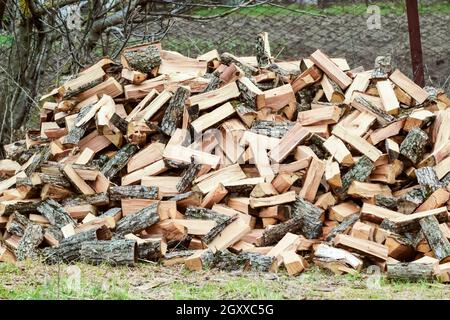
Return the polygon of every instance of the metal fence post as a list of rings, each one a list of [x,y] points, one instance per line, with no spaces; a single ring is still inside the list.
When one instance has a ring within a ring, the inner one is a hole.
[[[413,78],[415,83],[423,87],[425,84],[423,59],[421,41],[420,27],[418,7],[418,0],[406,0],[407,14],[411,56],[413,72]]]

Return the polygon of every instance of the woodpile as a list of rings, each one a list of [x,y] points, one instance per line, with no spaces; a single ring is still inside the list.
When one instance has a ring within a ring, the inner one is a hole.
[[[163,49],[159,43],[148,43],[124,49],[119,63],[105,57],[41,98],[40,128],[28,130],[25,139],[5,146],[6,159],[0,161],[0,228],[1,234],[0,261],[41,260],[47,263],[82,261],[95,264],[133,265],[139,261],[160,261],[165,267],[180,263],[193,270],[211,267],[226,270],[247,270],[275,272],[282,266],[291,275],[297,275],[314,264],[340,274],[359,272],[369,265],[379,266],[389,278],[414,280],[438,278],[448,283],[450,276],[450,236],[448,207],[450,203],[450,101],[443,91],[430,87],[420,88],[399,70],[392,70],[389,57],[377,57],[374,69],[350,68],[344,58],[331,58],[319,49],[301,61],[279,61],[271,56],[267,33],[257,36],[255,57],[239,57],[214,50],[192,59]]]

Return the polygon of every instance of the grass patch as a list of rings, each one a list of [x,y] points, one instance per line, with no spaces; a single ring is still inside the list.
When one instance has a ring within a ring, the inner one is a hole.
[[[297,4],[292,4],[284,6],[285,9],[270,5],[264,5],[248,8],[242,8],[237,11],[237,13],[248,16],[265,16],[280,15],[301,16],[307,13],[329,15],[351,14],[360,15],[367,13],[367,6],[364,4],[340,5],[335,5],[322,9],[315,6],[304,6]],[[424,14],[435,13],[446,14],[450,13],[450,3],[443,3],[427,4],[419,3],[419,13]],[[398,3],[392,4],[388,4],[381,2],[373,4],[378,6],[382,15],[392,14],[401,15],[405,14],[406,10],[405,5]],[[204,16],[204,17],[223,13],[229,11],[229,8],[216,7],[218,8],[201,8],[193,11],[194,15]],[[307,12],[303,13],[295,10],[299,10]]]
[[[280,292],[280,288],[275,288],[262,281],[256,281],[243,277],[239,277],[223,281],[205,282],[202,284],[195,283],[189,284],[177,281],[170,286],[172,293],[174,299],[186,299],[190,300],[197,299],[264,299],[275,300],[282,299],[282,293]]]

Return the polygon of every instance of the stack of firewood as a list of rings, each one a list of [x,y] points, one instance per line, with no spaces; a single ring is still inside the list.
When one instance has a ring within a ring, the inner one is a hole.
[[[40,129],[28,130],[24,140],[4,146],[7,159],[0,161],[0,230],[1,234],[0,261],[38,260],[48,263],[83,261],[96,264],[132,265],[139,261],[159,261],[165,266],[183,264],[192,271],[208,267],[226,270],[276,271],[283,266],[291,276],[299,273],[314,264],[340,274],[358,272],[368,265],[377,265],[391,278],[450,280],[450,238],[448,206],[450,193],[450,101],[443,91],[431,87],[421,88],[398,70],[393,70],[388,56],[378,56],[373,69],[350,68],[344,58],[330,58],[319,49],[301,61],[278,61],[271,56],[267,33],[257,36],[255,56],[239,57],[214,50],[192,59],[163,49],[158,42],[126,48],[122,53],[120,64],[105,57],[41,98]]]

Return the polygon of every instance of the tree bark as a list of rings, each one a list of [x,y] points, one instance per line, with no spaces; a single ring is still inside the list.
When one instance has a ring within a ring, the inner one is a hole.
[[[37,247],[42,243],[44,235],[42,226],[35,224],[28,224],[23,235],[23,236],[19,242],[17,250],[15,252],[16,257],[20,261],[24,260],[28,258],[32,260],[37,260],[39,256],[38,253]]]
[[[114,266],[119,265],[125,265],[132,266],[136,263],[137,255],[136,240],[116,239],[115,240],[105,241],[98,240],[94,241],[87,241],[82,243],[80,252],[81,260],[88,263],[96,265],[106,263]]]
[[[123,199],[137,198],[144,199],[158,199],[158,187],[155,186],[149,187],[137,185],[132,185],[130,186],[121,186],[111,187],[109,190],[109,197],[111,201],[117,201]]]
[[[420,263],[411,262],[407,263],[387,263],[387,278],[395,280],[405,280],[414,282],[419,281],[431,281],[435,278],[434,269],[434,265],[432,264]]]
[[[443,262],[447,262],[447,260],[450,260],[450,243],[439,228],[439,223],[435,216],[427,216],[429,217],[422,218],[419,223],[422,229],[424,235],[430,247],[433,251],[436,258]]]
[[[48,199],[37,207],[37,211],[39,211],[42,215],[48,219],[51,224],[59,228],[61,228],[69,224],[76,225],[76,221],[69,215],[59,203],[52,199]]]
[[[137,152],[138,148],[136,145],[131,144],[127,144],[127,145],[123,147],[104,165],[101,170],[105,177],[110,180],[115,177],[118,172],[126,165],[129,159],[133,154]]]
[[[123,236],[129,233],[134,233],[140,231],[149,227],[159,221],[159,215],[157,211],[158,207],[158,203],[154,203],[142,209],[134,214],[123,217],[117,224],[116,227],[115,234],[119,236]]]

